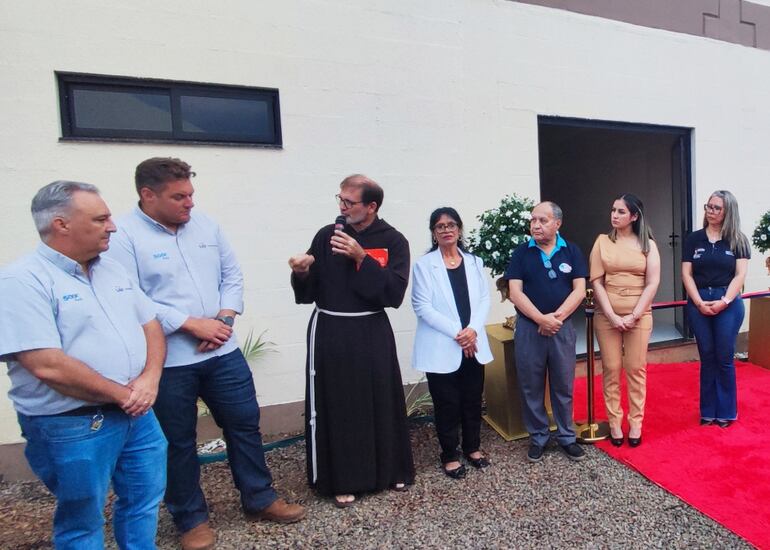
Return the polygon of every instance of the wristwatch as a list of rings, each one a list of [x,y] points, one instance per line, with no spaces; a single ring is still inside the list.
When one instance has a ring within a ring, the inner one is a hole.
[[[231,328],[234,324],[234,320],[235,320],[233,316],[222,316],[220,317],[216,317],[216,321],[217,320],[225,324]]]

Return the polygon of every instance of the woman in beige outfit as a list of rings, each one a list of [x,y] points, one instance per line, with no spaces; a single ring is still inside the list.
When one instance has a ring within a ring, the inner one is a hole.
[[[646,352],[652,330],[651,305],[659,284],[660,274],[660,255],[644,216],[642,201],[632,194],[623,194],[614,201],[611,212],[612,230],[607,234],[599,235],[593,247],[590,258],[590,277],[599,311],[595,319],[595,327],[602,360],[604,399],[610,427],[612,445],[621,446],[624,442],[622,427],[623,411],[621,406],[620,377],[621,367],[626,373],[629,407],[629,445],[633,447],[640,445],[646,390]]]

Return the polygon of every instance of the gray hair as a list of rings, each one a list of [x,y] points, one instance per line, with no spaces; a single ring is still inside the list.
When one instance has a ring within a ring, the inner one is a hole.
[[[741,224],[740,219],[737,200],[731,192],[726,190],[717,190],[712,193],[709,198],[716,197],[722,199],[724,207],[725,214],[721,230],[721,238],[729,243],[732,252],[737,253],[742,257],[750,257],[750,244],[748,239],[744,233],[740,229]],[[707,217],[704,212],[703,225],[704,229],[708,227],[708,222]]]
[[[551,201],[544,201],[539,204],[548,204],[551,208],[554,219],[559,220],[563,220],[563,212],[561,208],[555,202]]]
[[[42,239],[50,232],[52,223],[55,218],[66,215],[69,211],[74,192],[81,191],[99,194],[98,188],[90,184],[63,180],[59,180],[46,185],[37,192],[31,203],[31,213],[37,230]]]

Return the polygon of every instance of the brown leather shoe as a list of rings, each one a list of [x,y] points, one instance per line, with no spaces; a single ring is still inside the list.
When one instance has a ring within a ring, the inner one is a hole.
[[[279,498],[266,508],[258,512],[247,514],[248,518],[252,520],[263,520],[281,523],[291,523],[296,522],[302,519],[306,516],[306,509],[302,506],[298,504],[289,504],[283,498]]]
[[[180,543],[183,550],[210,550],[214,548],[215,544],[215,533],[206,521],[189,530],[181,535]]]

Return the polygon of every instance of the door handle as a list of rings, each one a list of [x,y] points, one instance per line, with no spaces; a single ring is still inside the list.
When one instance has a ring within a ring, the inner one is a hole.
[[[680,237],[677,233],[672,233],[668,236],[670,240],[668,245],[672,248],[676,248],[677,244],[677,239],[681,238]]]

